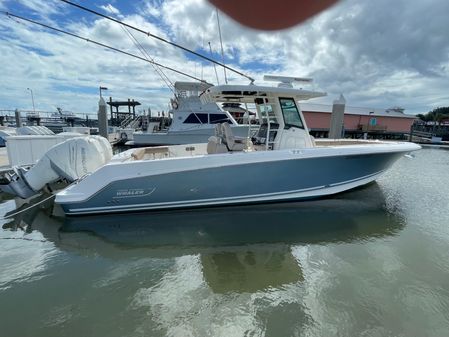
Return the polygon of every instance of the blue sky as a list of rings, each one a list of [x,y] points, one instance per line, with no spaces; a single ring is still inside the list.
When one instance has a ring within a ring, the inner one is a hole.
[[[328,104],[341,93],[345,95],[348,105],[373,108],[404,107],[408,113],[426,112],[438,106],[449,106],[449,38],[443,13],[449,13],[449,1],[433,0],[419,2],[375,0],[369,3],[361,3],[355,0],[346,0],[302,24],[287,30],[275,32],[256,31],[244,27],[220,13],[226,63],[256,78],[256,83],[263,84],[264,73],[313,77],[315,81],[313,88],[328,92],[328,96],[317,101]],[[108,94],[117,99],[133,98],[143,103],[142,108],[154,111],[166,110],[171,93],[150,65],[67,36],[63,36],[35,26],[19,23],[4,17],[0,21],[0,61],[4,68],[0,80],[0,109],[32,109],[28,87],[33,89],[37,109],[54,111],[56,106],[78,113],[96,113],[99,85],[108,86]],[[221,60],[215,10],[208,2],[200,0],[80,1],[73,1],[129,23],[210,56],[208,42],[212,44],[214,57]],[[0,0],[0,9],[40,21],[139,55],[139,51],[119,25],[55,0]],[[216,83],[213,66],[193,56],[138,33],[133,34],[156,61]],[[231,83],[248,83],[246,79],[228,72]],[[187,79],[167,71],[171,81]],[[217,68],[220,82],[223,82],[223,71]]]

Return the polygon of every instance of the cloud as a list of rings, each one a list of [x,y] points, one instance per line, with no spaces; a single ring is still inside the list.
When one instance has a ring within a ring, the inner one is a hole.
[[[220,13],[220,18],[225,58],[227,64],[253,77],[262,85],[264,73],[314,77],[315,87],[330,94],[319,101],[330,103],[339,93],[344,93],[349,105],[374,107],[404,106],[409,113],[427,112],[437,106],[449,106],[447,90],[449,86],[449,38],[443,13],[449,12],[449,2],[442,0],[430,0],[424,3],[413,3],[403,0],[394,1],[378,0],[369,3],[346,0],[301,25],[280,32],[264,32],[247,29]],[[155,110],[164,110],[171,93],[150,65],[70,37],[54,34],[39,28],[3,20],[0,24],[0,63],[9,65],[2,74],[0,98],[4,107],[30,108],[29,95],[23,93],[23,88],[33,86],[39,107],[49,109],[56,103],[77,112],[95,112],[98,98],[97,87],[101,84],[111,89],[108,93],[117,98],[135,98]],[[215,8],[203,0],[150,0],[130,5],[123,1],[98,6],[128,23],[202,53],[221,60],[220,45]],[[21,0],[21,5],[31,9],[46,20],[52,20],[52,25],[60,25],[73,32],[139,55],[138,45],[143,46],[155,61],[216,83],[215,72],[211,64],[143,34],[131,31],[138,44],[132,40],[119,24],[62,6],[56,1],[41,2],[36,0]],[[228,78],[234,83],[248,83],[247,79],[227,71]],[[167,71],[172,81],[187,79]],[[217,68],[220,84],[224,78],[222,69]],[[11,6],[12,2],[1,0],[0,6]],[[207,43],[211,41],[212,55]]]
[[[110,4],[106,5],[101,5],[100,8],[101,8],[105,11],[110,14],[117,15],[121,14],[120,13],[120,11],[116,8]]]
[[[159,17],[161,16],[161,12],[160,8],[163,2],[164,1],[158,0],[160,1],[154,0],[152,1],[146,1],[143,6],[143,10],[142,12],[145,16],[148,15],[155,17]]]
[[[61,12],[61,8],[63,7],[59,1],[55,0],[48,0],[44,1],[38,0],[17,0],[16,3],[24,6],[29,9],[35,14],[45,17],[52,15],[57,14]],[[7,4],[13,2],[10,0],[8,1],[3,1]]]

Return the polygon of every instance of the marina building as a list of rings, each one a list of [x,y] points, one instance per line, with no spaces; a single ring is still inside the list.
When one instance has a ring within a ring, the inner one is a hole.
[[[362,137],[366,134],[369,138],[398,139],[406,137],[410,132],[412,126],[417,117],[413,115],[405,114],[403,108],[397,107],[386,109],[376,109],[346,106],[344,116],[344,124],[343,133],[346,138],[358,138]],[[327,137],[328,135],[331,122],[332,105],[307,103],[303,103],[301,106],[306,122],[312,135],[317,138]]]

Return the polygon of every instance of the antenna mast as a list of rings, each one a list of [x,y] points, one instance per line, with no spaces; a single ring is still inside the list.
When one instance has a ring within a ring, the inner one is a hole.
[[[222,61],[223,65],[225,64],[224,61],[224,54],[222,38],[221,30],[220,25],[218,9],[216,7],[216,13],[218,29],[220,41],[221,49]],[[228,82],[226,73],[226,69],[227,68],[223,67],[225,83],[228,84]]]
[[[218,86],[219,84],[219,80],[217,71],[216,66],[214,63],[214,67],[217,83]],[[208,43],[209,45],[210,52],[212,55],[212,50],[210,40]]]

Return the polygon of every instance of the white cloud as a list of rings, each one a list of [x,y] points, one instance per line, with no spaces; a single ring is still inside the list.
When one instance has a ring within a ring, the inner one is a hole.
[[[160,17],[161,13],[160,6],[161,8],[162,1],[152,0],[154,1],[146,1],[143,7],[143,14],[145,15],[149,15],[155,17]]]
[[[44,1],[38,0],[17,0],[18,3],[24,5],[22,6],[28,7],[31,11],[44,17],[47,17],[51,15],[60,13],[62,8],[63,7],[59,1],[55,0],[48,0]],[[5,1],[6,5],[9,1]]]
[[[262,82],[263,73],[270,73],[314,77],[316,88],[328,92],[330,97],[320,100],[330,102],[342,91],[351,106],[387,107],[395,105],[405,106],[407,112],[425,112],[437,106],[449,105],[447,90],[449,86],[449,37],[446,33],[444,16],[437,14],[449,11],[449,3],[444,0],[432,0],[425,4],[397,0],[394,4],[386,0],[379,0],[369,3],[360,3],[355,0],[346,0],[302,25],[278,32],[261,32],[245,28],[220,13],[220,18],[225,54],[230,65]],[[49,109],[56,105],[78,112],[95,112],[98,98],[95,89],[101,84],[110,88],[109,94],[117,98],[135,98],[154,110],[165,109],[170,93],[150,65],[70,37],[56,35],[32,26],[26,26],[4,19],[0,24],[0,31],[3,37],[0,43],[0,62],[7,65],[0,81],[0,108],[30,108],[31,102],[25,89],[32,86],[36,95],[36,103],[39,108]],[[215,9],[207,2],[200,0],[141,1],[133,14],[121,14],[121,20],[210,56],[208,43],[210,40],[215,56],[221,59]],[[190,56],[173,47],[139,33],[131,32],[156,61],[206,79],[215,83],[215,73],[212,65]],[[65,25],[70,31],[139,55],[138,49],[121,26],[104,19],[87,16]],[[58,12],[68,9],[53,1],[21,0],[24,5],[40,14],[49,13],[45,19],[58,23]],[[235,83],[249,83],[246,79],[228,72],[228,77]],[[120,15],[116,7],[110,4],[101,6],[110,13]],[[172,81],[187,79],[167,71]],[[222,84],[223,72],[217,69]],[[1,6],[10,3],[0,0]]]
[[[116,8],[110,4],[106,5],[101,5],[100,8],[101,8],[105,11],[110,14],[117,15],[121,14],[120,13],[120,11]]]

